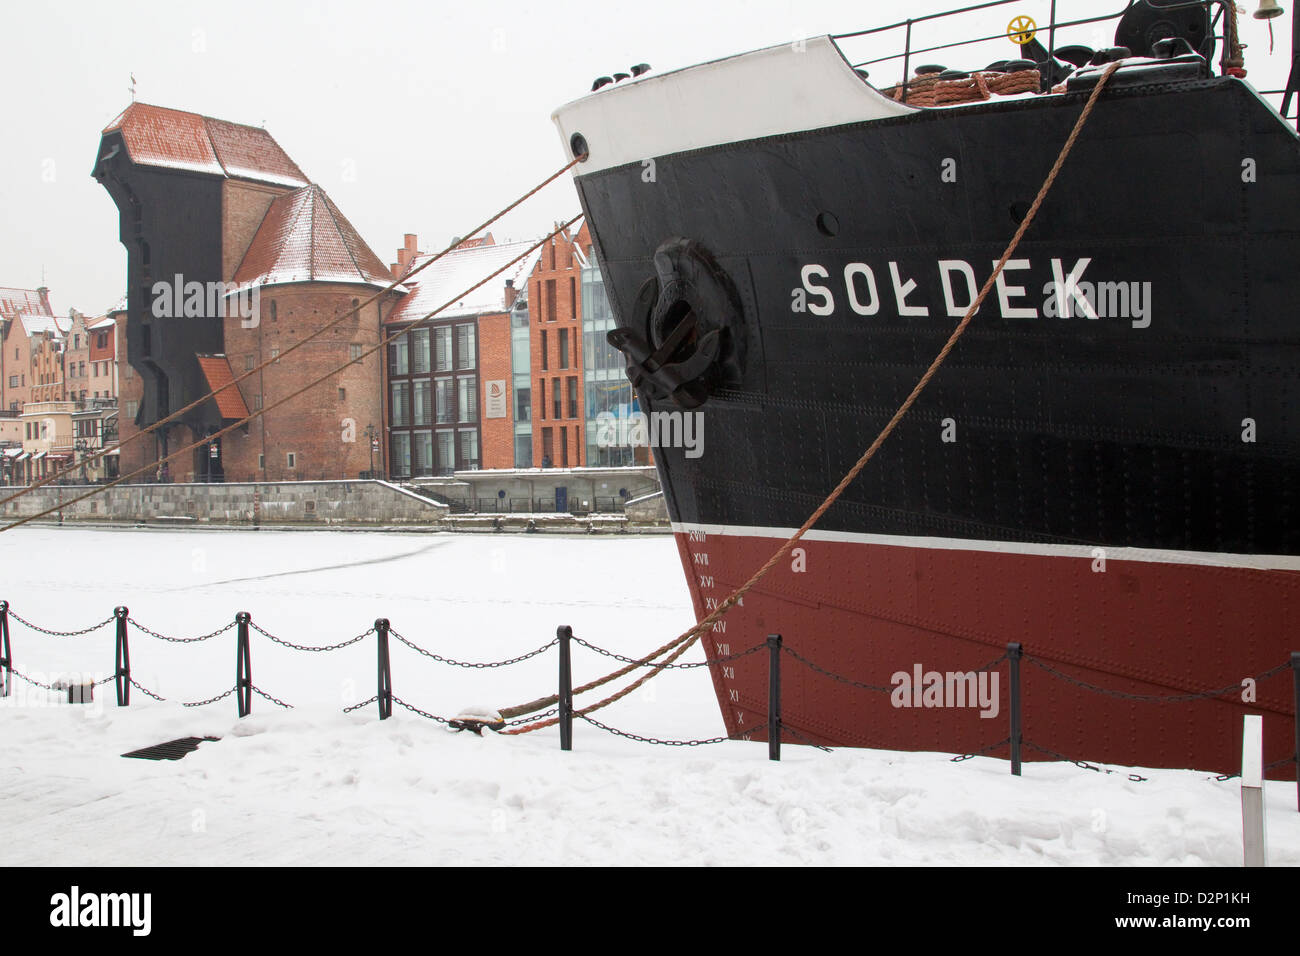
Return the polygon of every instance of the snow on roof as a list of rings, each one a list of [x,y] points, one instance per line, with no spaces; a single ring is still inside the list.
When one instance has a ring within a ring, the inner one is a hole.
[[[276,198],[271,204],[234,276],[235,283],[241,286],[321,281],[359,283],[385,288],[392,283],[392,275],[320,187],[311,185]]]
[[[441,316],[473,315],[506,311],[504,296],[505,279],[513,279],[517,288],[521,287],[521,280],[529,274],[540,257],[540,247],[527,254],[521,261],[466,295],[467,290],[527,250],[533,243],[524,241],[458,248],[432,264],[412,280],[413,290],[388,317],[386,322],[416,321],[457,297],[447,308],[440,311]],[[411,269],[419,268],[431,259],[432,255],[423,255],[412,261]]]
[[[141,103],[132,103],[101,132],[121,132],[129,158],[136,164],[197,172],[226,177],[248,179],[274,184],[299,186],[307,184],[308,179],[266,130],[202,116],[198,114]]]
[[[38,290],[11,288],[0,287],[0,317],[11,318],[20,312],[46,315],[51,314],[42,299]]]
[[[26,311],[22,311],[17,314],[17,318],[21,320],[25,331],[28,336],[44,333],[49,333],[57,337],[62,337],[65,331],[59,326],[54,316],[40,314],[36,314]]]
[[[116,323],[112,318],[106,316],[95,321],[91,324],[87,325],[87,329],[97,329],[114,327]]]
[[[108,310],[107,315],[111,316],[117,313],[126,312],[128,309],[128,297],[125,293],[112,308]]]

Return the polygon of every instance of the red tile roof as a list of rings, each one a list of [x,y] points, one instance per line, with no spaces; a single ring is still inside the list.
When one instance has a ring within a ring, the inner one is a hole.
[[[198,114],[140,103],[133,103],[103,130],[104,134],[120,130],[130,159],[136,164],[186,170],[283,185],[302,186],[308,179],[266,130],[205,117]]]
[[[37,290],[6,288],[0,287],[0,318],[12,318],[19,312],[27,312],[31,314],[50,315],[52,314],[41,298]]]
[[[392,283],[392,275],[321,188],[313,184],[276,198],[271,204],[234,276],[234,281],[241,285],[279,284],[312,281],[350,282],[385,287]]]
[[[234,378],[228,359],[223,355],[196,355],[210,390],[214,391],[232,382]],[[217,393],[214,397],[223,420],[238,420],[248,417],[249,411],[237,384]]]

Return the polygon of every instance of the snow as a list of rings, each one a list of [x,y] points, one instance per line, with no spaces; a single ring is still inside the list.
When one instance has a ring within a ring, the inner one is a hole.
[[[766,744],[734,742],[695,748],[650,747],[576,723],[573,752],[560,752],[556,728],[522,736],[454,734],[395,705],[393,719],[379,722],[374,704],[345,716],[340,709],[376,692],[374,637],[332,653],[297,653],[252,633],[253,684],[298,707],[284,712],[255,695],[252,716],[237,720],[233,696],[201,709],[153,702],[134,690],[129,708],[115,707],[111,683],[97,688],[94,705],[60,705],[19,681],[0,711],[5,733],[0,788],[8,864],[818,864],[1241,865],[1241,814],[1238,782],[1186,771],[1142,770],[1146,783],[1063,764],[1028,763],[1016,779],[1001,760],[977,758],[955,764],[944,754],[784,748],[780,764],[766,760]],[[5,598],[19,615],[48,628],[75,629],[109,617],[117,603],[154,631],[179,636],[207,634],[245,610],[269,633],[300,644],[333,644],[361,633],[383,615],[400,634],[446,657],[479,662],[515,656],[545,643],[565,623],[579,636],[623,653],[643,652],[682,630],[692,619],[675,545],[668,537],[56,528],[26,526],[0,536]],[[557,665],[553,651],[509,668],[482,670],[441,666],[392,641],[393,692],[415,706],[448,717],[463,711],[489,711],[553,692]],[[708,675],[697,669],[667,673],[597,716],[605,723],[644,735],[704,739],[724,732]],[[193,646],[160,642],[132,628],[131,661],[136,680],[164,696],[195,700],[234,686],[234,631]],[[104,677],[113,669],[113,626],[79,638],[49,638],[10,621],[15,667],[41,680]],[[1293,783],[1270,782],[1266,787],[1270,863],[1300,865],[1300,822]],[[182,736],[220,736],[177,763],[122,759],[120,754]],[[608,660],[574,647],[575,683],[606,672]]]

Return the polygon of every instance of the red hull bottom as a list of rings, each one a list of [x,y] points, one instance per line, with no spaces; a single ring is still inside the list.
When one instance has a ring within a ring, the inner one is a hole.
[[[1265,764],[1293,754],[1294,700],[1290,666],[1256,685],[1252,702],[1247,688],[1218,698],[1181,702],[1145,702],[1096,693],[1039,668],[1031,657],[1072,678],[1123,694],[1170,696],[1224,688],[1288,662],[1291,649],[1300,646],[1300,574],[1290,571],[1139,560],[1097,560],[1095,556],[1014,553],[835,540],[806,540],[716,625],[703,642],[709,657],[738,653],[779,632],[787,646],[828,671],[891,690],[877,693],[838,682],[783,654],[781,674],[783,722],[799,735],[826,745],[957,753],[979,752],[1009,737],[1008,663],[997,665],[996,708],[973,706],[952,693],[923,696],[919,689],[904,693],[894,675],[974,671],[1002,654],[1010,641],[1022,643],[1026,660],[1021,666],[1024,741],[1072,759],[1136,766],[1239,772],[1242,715],[1264,714]],[[771,556],[783,537],[679,530],[676,537],[699,621]],[[768,653],[761,652],[710,668],[725,724],[731,735],[767,724]],[[1025,760],[1058,759],[1026,745]],[[1269,776],[1292,779],[1296,767],[1284,764]],[[1008,756],[1005,743],[990,755]]]

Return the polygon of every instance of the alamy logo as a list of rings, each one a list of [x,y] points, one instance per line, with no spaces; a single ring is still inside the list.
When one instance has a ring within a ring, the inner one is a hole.
[[[175,274],[173,282],[159,281],[152,286],[151,314],[156,318],[217,318],[238,317],[243,328],[256,328],[260,321],[260,286],[242,287],[236,284],[217,281],[185,281],[182,274]]]
[[[891,675],[891,684],[895,686],[891,694],[891,704],[896,708],[980,708],[980,718],[995,718],[999,711],[999,674],[995,671],[941,672],[935,671],[923,672],[922,664],[916,663],[911,672],[899,671]]]
[[[78,886],[73,885],[69,893],[57,893],[52,896],[50,922],[53,927],[130,927],[134,936],[148,936],[151,931],[151,893],[81,893]]]
[[[649,414],[637,412],[623,417],[605,410],[596,416],[596,445],[601,448],[624,447],[683,448],[687,458],[699,458],[703,455],[704,427],[703,413],[697,412],[653,412]]]

